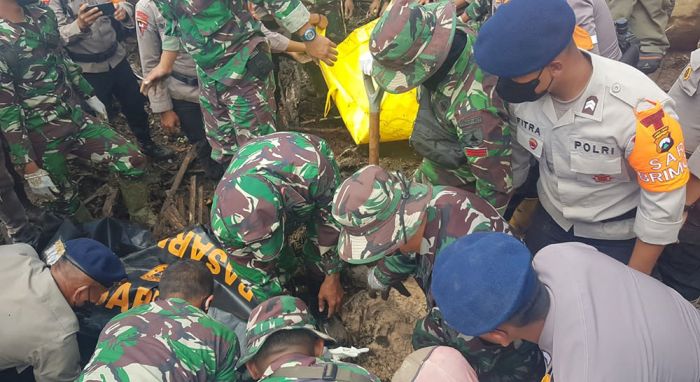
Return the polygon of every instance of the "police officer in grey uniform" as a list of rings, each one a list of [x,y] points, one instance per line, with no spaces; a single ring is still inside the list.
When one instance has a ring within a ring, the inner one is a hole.
[[[587,32],[593,45],[592,52],[614,60],[620,60],[622,56],[613,19],[605,0],[566,0],[574,11],[577,25]]]
[[[82,68],[84,78],[93,86],[97,98],[111,111],[113,96],[117,99],[130,128],[146,156],[157,158],[166,158],[173,154],[171,150],[156,145],[151,138],[148,121],[148,116],[144,110],[145,98],[140,94],[138,82],[126,58],[126,47],[118,40],[118,31],[122,29],[134,29],[133,6],[126,1],[122,1],[115,5],[116,9],[113,16],[102,15],[100,9],[88,7],[84,0],[49,0],[48,4],[55,14],[59,25],[59,31],[69,56]]]
[[[510,110],[515,128],[513,166],[515,187],[523,182],[531,154],[539,163],[538,196],[541,204],[526,235],[526,242],[533,253],[549,244],[572,241],[584,242],[638,270],[650,273],[665,245],[676,242],[681,225],[688,172],[685,156],[677,154],[683,150],[683,138],[675,118],[673,102],[653,81],[628,65],[578,50],[570,39],[576,23],[574,13],[565,0],[513,0],[501,7],[483,26],[475,44],[475,57],[478,65],[485,71],[499,76],[496,92],[511,105]]]
[[[211,147],[205,138],[204,124],[199,101],[199,94],[198,81],[194,62],[192,58],[180,45],[176,37],[164,35],[165,20],[157,8],[153,0],[140,0],[136,5],[136,17],[138,46],[142,69],[144,76],[158,65],[163,50],[179,50],[178,55],[173,67],[173,72],[169,78],[160,82],[148,91],[151,110],[160,117],[161,126],[164,130],[172,132],[181,128],[190,143],[197,146],[197,158],[209,178],[219,180],[223,174],[223,167],[211,159]]]
[[[679,234],[679,242],[666,247],[659,261],[657,268],[663,282],[675,289],[687,299],[696,302],[696,306],[700,307],[700,209],[697,205],[697,201],[700,196],[700,143],[700,48],[690,54],[690,61],[681,73],[669,92],[675,103],[685,140],[685,150],[688,157],[688,165],[691,175],[686,188],[686,195],[685,208],[687,212],[687,218]]]
[[[583,243],[562,243],[545,247],[531,260],[531,252],[514,237],[502,233],[482,232],[460,238],[442,250],[433,270],[431,288],[433,296],[447,323],[461,333],[505,346],[516,340],[524,340],[538,344],[549,360],[548,371],[543,381],[590,382],[594,381],[677,382],[700,381],[700,312],[673,290],[651,277],[629,268]]]

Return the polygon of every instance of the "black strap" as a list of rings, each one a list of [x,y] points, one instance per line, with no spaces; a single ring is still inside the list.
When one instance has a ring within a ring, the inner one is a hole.
[[[199,78],[190,76],[177,72],[173,71],[171,74],[172,77],[190,86],[198,86],[198,79]]]
[[[284,367],[280,368],[273,373],[271,377],[291,378],[300,379],[329,381],[350,382],[372,382],[372,380],[369,376],[351,372],[349,370],[339,368],[336,364],[328,363],[323,368],[316,366],[302,366]]]
[[[99,53],[91,54],[77,53],[68,51],[68,55],[76,62],[89,63],[98,63],[103,62],[109,59],[114,56],[118,48],[118,42],[115,41],[106,51]]]

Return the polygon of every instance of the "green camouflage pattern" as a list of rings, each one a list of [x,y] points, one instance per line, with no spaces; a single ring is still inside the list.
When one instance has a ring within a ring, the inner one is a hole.
[[[249,285],[259,302],[282,293],[286,284],[302,265],[312,269],[308,271],[329,275],[339,272],[344,264],[338,257],[336,248],[340,229],[330,212],[334,192],[340,181],[340,171],[328,144],[316,136],[291,132],[280,132],[253,139],[240,149],[232,159],[226,173],[216,189],[212,204],[211,225],[215,235],[234,260],[236,273]],[[296,257],[286,238],[302,225],[306,226],[307,237],[301,259]]]
[[[477,373],[480,381],[518,382],[523,381],[540,381],[544,375],[545,369],[543,354],[536,344],[524,341],[517,341],[506,347],[485,341],[477,337],[465,336],[445,323],[438,308],[433,306],[426,317],[417,321],[413,332],[412,343],[414,349],[418,349],[431,346],[450,346],[460,351]]]
[[[440,125],[453,129],[457,138],[461,144],[467,160],[466,164],[456,169],[445,168],[426,158],[416,171],[415,179],[420,182],[458,187],[475,193],[495,207],[500,213],[504,213],[512,191],[511,146],[511,133],[506,109],[502,101],[495,92],[497,78],[486,74],[477,67],[472,58],[476,34],[462,24],[459,28],[467,34],[467,42],[464,50],[446,76],[438,85],[433,92],[422,86],[420,97],[430,97],[430,103],[433,115],[425,118],[436,118]],[[431,111],[421,109],[423,114]]]
[[[271,72],[262,80],[251,75],[236,81],[235,85],[226,85],[209,77],[198,66],[197,70],[199,79],[200,101],[207,139],[212,148],[211,155],[212,159],[220,163],[227,164],[240,146],[244,145],[252,138],[269,134],[275,132],[276,120],[276,104],[274,94],[275,90],[274,79]],[[260,50],[260,54],[268,56],[271,62],[270,51]],[[261,44],[259,49],[267,48],[267,44]]]
[[[261,31],[260,24],[248,10],[247,2],[243,0],[212,0],[208,1],[190,0],[163,0],[156,3],[166,21],[165,35],[178,37],[201,71],[200,78],[202,73],[209,79],[219,82],[227,86],[236,86],[238,80],[251,78],[247,64],[256,51],[256,47],[260,44],[267,46],[264,35]],[[309,13],[299,0],[251,0],[254,4],[265,8],[277,21],[280,25],[291,32],[297,31],[308,21]]]
[[[60,190],[61,200],[51,205],[62,212],[73,213],[78,206],[75,189],[71,182],[66,161],[66,154],[73,154],[97,164],[108,164],[113,172],[130,177],[138,177],[144,173],[145,159],[136,146],[117,133],[108,125],[87,114],[80,103],[94,94],[92,88],[82,76],[80,69],[62,50],[56,19],[53,11],[39,4],[24,5],[26,19],[24,23],[13,23],[5,19],[0,20],[0,48],[3,52],[0,56],[0,129],[9,146],[10,159],[16,167],[22,167],[31,161],[48,171],[53,181]]]
[[[402,93],[415,88],[437,71],[446,59],[455,31],[456,20],[455,7],[453,1],[444,1],[427,4],[423,6],[412,0],[397,0],[384,13],[372,31],[370,42],[370,51],[374,58],[372,76],[378,85],[390,93]]]
[[[309,311],[307,306],[301,299],[291,296],[284,295],[273,297],[254,308],[249,317],[246,327],[246,343],[242,352],[243,354],[239,362],[239,366],[242,366],[256,355],[262,347],[269,336],[281,330],[307,330],[312,332],[322,339],[329,341],[334,341],[334,339],[321,331],[317,330],[315,320]]]
[[[234,381],[240,379],[235,369],[238,356],[238,346],[236,334],[226,326],[210,317],[200,309],[191,305],[182,299],[172,298],[135,307],[124,313],[117,315],[105,326],[100,335],[96,350],[77,381],[109,381],[134,382],[152,380],[175,381]]]
[[[495,209],[485,201],[473,194],[457,188],[440,186],[433,186],[431,198],[425,209],[426,226],[420,251],[415,254],[405,255],[398,252],[380,260],[376,267],[369,269],[380,283],[387,286],[404,281],[409,277],[413,277],[421,288],[425,292],[429,314],[417,322],[413,335],[413,344],[415,349],[436,345],[446,345],[460,350],[477,372],[482,380],[490,380],[485,376],[497,376],[499,381],[529,381],[538,380],[534,376],[539,375],[542,364],[542,355],[536,345],[524,344],[515,349],[512,345],[504,348],[499,345],[486,343],[477,338],[463,336],[443,322],[442,317],[430,293],[432,269],[440,250],[462,236],[476,232],[503,232],[510,233],[510,229]]]
[[[402,174],[388,172],[376,165],[369,165],[359,170],[343,182],[336,193],[333,202],[332,215],[342,228],[338,244],[338,248],[341,259],[352,264],[361,264],[375,261],[396,251],[401,244],[415,234],[424,218],[425,209],[431,198],[432,187],[425,184],[415,183],[404,178]],[[403,226],[400,220],[403,210]]]
[[[318,369],[321,371],[327,366],[331,364],[337,366],[339,371],[343,370],[354,374],[358,378],[362,378],[368,382],[380,382],[379,378],[360,366],[340,361],[332,361],[296,353],[282,356],[270,364],[263,374],[263,378],[258,381],[271,382],[287,382],[304,380],[311,381],[307,378],[299,378],[283,377],[272,375],[277,371],[285,368],[300,367]]]

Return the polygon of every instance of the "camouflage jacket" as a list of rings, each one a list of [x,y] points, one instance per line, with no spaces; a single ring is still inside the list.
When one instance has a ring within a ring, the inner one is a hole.
[[[280,209],[284,212],[284,232],[288,235],[303,224],[313,230],[318,238],[318,244],[321,261],[317,266],[327,274],[337,273],[344,266],[337,253],[337,245],[340,229],[331,212],[333,195],[340,182],[340,171],[329,146],[324,140],[315,136],[291,132],[279,132],[252,140],[241,148],[231,162],[217,190],[232,184],[232,180],[245,175],[254,174],[262,177],[276,188],[282,196]],[[244,256],[244,261],[250,261],[246,266],[267,271],[275,267],[274,261],[265,262],[256,260],[251,256]],[[236,209],[249,204],[244,202],[218,206],[222,216],[232,216],[236,214]],[[221,228],[214,217],[211,225],[215,232]],[[247,190],[242,191],[251,198],[255,198],[254,192]]]
[[[96,350],[77,381],[144,381],[148,380],[179,381],[235,381],[238,376],[234,368],[239,356],[237,337],[234,332],[199,309],[178,298],[170,298],[139,306],[116,316],[105,326],[100,335]]]
[[[209,78],[229,86],[245,75],[247,61],[251,58],[256,46],[266,42],[259,23],[248,10],[247,3],[242,0],[213,0],[204,2],[191,0],[163,0],[155,2],[166,21],[165,35],[178,37],[192,57],[197,65]],[[299,0],[251,0],[254,4],[262,6],[272,14],[281,26],[291,32],[297,31],[308,22],[309,12]],[[179,47],[163,45],[163,49],[175,51]]]
[[[380,382],[379,378],[373,375],[363,368],[357,365],[338,361],[330,361],[301,354],[288,354],[277,359],[270,364],[259,381],[270,382],[279,382],[303,380],[311,380],[306,378],[295,378],[275,376],[272,374],[281,369],[301,366],[310,368],[321,369],[325,366],[331,363],[337,366],[339,370],[345,370],[365,378],[369,382]]]
[[[426,294],[429,309],[435,306],[429,292],[433,265],[440,249],[448,245],[460,237],[475,232],[510,232],[509,228],[494,208],[483,200],[466,191],[452,187],[434,186],[432,198],[427,207],[427,222],[419,254],[405,255],[399,253],[383,258],[374,269],[374,274],[381,283],[385,285],[406,280],[409,276],[413,276]]]
[[[501,100],[495,93],[496,77],[485,74],[476,65],[473,59],[473,46],[477,35],[462,24],[460,28],[467,34],[467,41],[464,50],[446,76],[437,86],[435,91],[429,91],[423,86],[420,90],[430,92],[420,96],[429,96],[432,110],[440,125],[453,128],[462,146],[468,161],[467,165],[474,177],[476,194],[490,203],[498,209],[504,209],[508,202],[512,188],[510,133],[507,112]]]
[[[93,90],[89,83],[82,77],[80,68],[63,52],[56,19],[53,11],[39,4],[24,5],[25,21],[21,23],[14,23],[5,19],[0,19],[0,129],[9,145],[11,161],[18,167],[36,159],[29,137],[32,133],[41,134],[43,140],[52,141],[71,135],[77,131],[77,126],[62,124],[60,130],[44,131],[44,124],[69,115],[77,104],[93,95]]]

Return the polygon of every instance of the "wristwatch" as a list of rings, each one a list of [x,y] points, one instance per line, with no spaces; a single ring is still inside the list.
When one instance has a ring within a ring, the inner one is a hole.
[[[309,42],[314,40],[316,37],[317,36],[316,31],[314,27],[311,27],[307,29],[303,32],[302,39],[304,42]]]

